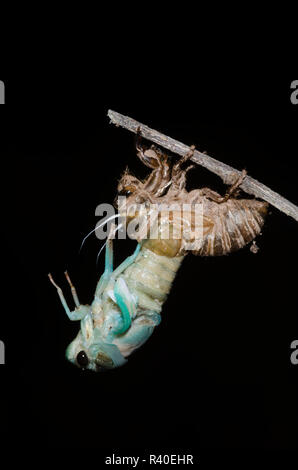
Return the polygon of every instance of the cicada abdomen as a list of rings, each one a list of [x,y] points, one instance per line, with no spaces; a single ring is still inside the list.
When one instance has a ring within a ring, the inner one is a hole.
[[[204,228],[203,239],[198,241],[196,250],[196,241],[194,241],[192,252],[196,255],[205,256],[217,256],[224,255],[239,250],[252,241],[255,237],[261,233],[268,207],[267,203],[253,199],[239,199],[231,198],[223,202],[217,202],[222,199],[220,195],[206,188],[189,192],[188,199],[193,204],[200,203],[202,206]]]

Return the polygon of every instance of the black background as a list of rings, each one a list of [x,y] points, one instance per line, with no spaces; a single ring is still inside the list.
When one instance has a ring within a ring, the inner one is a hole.
[[[121,82],[111,73],[62,78],[58,73],[52,78],[35,75],[26,81],[4,76],[7,102],[1,109],[1,119],[2,287],[0,335],[6,346],[6,365],[0,368],[3,442],[26,446],[67,449],[76,452],[89,447],[95,449],[98,455],[145,455],[151,452],[193,453],[199,460],[205,452],[252,452],[256,450],[296,450],[298,438],[297,380],[298,368],[290,363],[290,343],[297,338],[297,222],[271,207],[262,236],[256,241],[261,250],[254,256],[248,248],[227,257],[210,259],[187,256],[162,311],[162,322],[146,345],[130,358],[125,367],[99,375],[81,371],[64,360],[64,349],[77,333],[78,324],[68,320],[47,277],[49,270],[71,300],[63,274],[67,267],[83,303],[91,303],[98,278],[103,270],[103,255],[96,267],[96,257],[101,242],[90,236],[79,256],[80,241],[98,222],[93,212],[98,204],[115,200],[117,181],[127,165],[138,177],[147,174],[135,155],[133,134],[109,124],[106,114],[109,108],[130,116],[187,144],[195,144],[197,148],[238,169],[246,168],[249,174],[297,204],[298,108],[290,103],[290,83],[298,76],[236,72],[191,74],[189,68],[174,77],[148,67],[145,75],[137,65],[134,81],[123,72]],[[223,193],[225,189],[218,177],[199,167],[189,175],[189,188],[209,186]],[[117,241],[116,248],[116,265],[134,250],[132,241]]]

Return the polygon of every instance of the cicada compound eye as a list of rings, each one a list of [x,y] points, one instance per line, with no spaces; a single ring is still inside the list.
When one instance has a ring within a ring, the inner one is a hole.
[[[89,359],[85,351],[81,350],[77,355],[76,360],[79,366],[83,368],[87,367],[89,363]]]

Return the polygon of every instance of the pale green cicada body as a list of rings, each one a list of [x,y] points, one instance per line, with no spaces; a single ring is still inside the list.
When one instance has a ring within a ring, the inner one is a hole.
[[[113,271],[113,256],[112,239],[106,243],[105,270],[97,285],[94,299],[91,305],[80,305],[75,288],[66,272],[66,277],[70,285],[76,307],[72,312],[66,302],[61,289],[55,284],[51,275],[48,276],[57,289],[62,304],[70,320],[80,321],[80,330],[77,336],[68,346],[66,352],[66,358],[74,364],[82,368],[97,371],[119,367],[127,362],[127,357],[145,343],[161,320],[160,314],[162,307],[183,257],[170,258],[158,255],[139,243],[133,255],[129,256],[118,268]],[[156,281],[157,276],[159,280],[158,285]]]

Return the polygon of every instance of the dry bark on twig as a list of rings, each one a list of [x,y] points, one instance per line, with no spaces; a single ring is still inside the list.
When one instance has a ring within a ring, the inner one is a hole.
[[[111,110],[108,110],[108,116],[113,124],[120,126],[132,132],[137,133],[138,128],[141,136],[168,150],[181,156],[190,151],[190,147],[167,136],[131,118]],[[247,175],[239,187],[244,191],[249,194],[261,199],[269,203],[284,213],[298,221],[298,207],[258,181]],[[192,161],[206,168],[221,178],[225,184],[233,184],[237,178],[241,175],[241,172],[205,154],[195,150]]]

